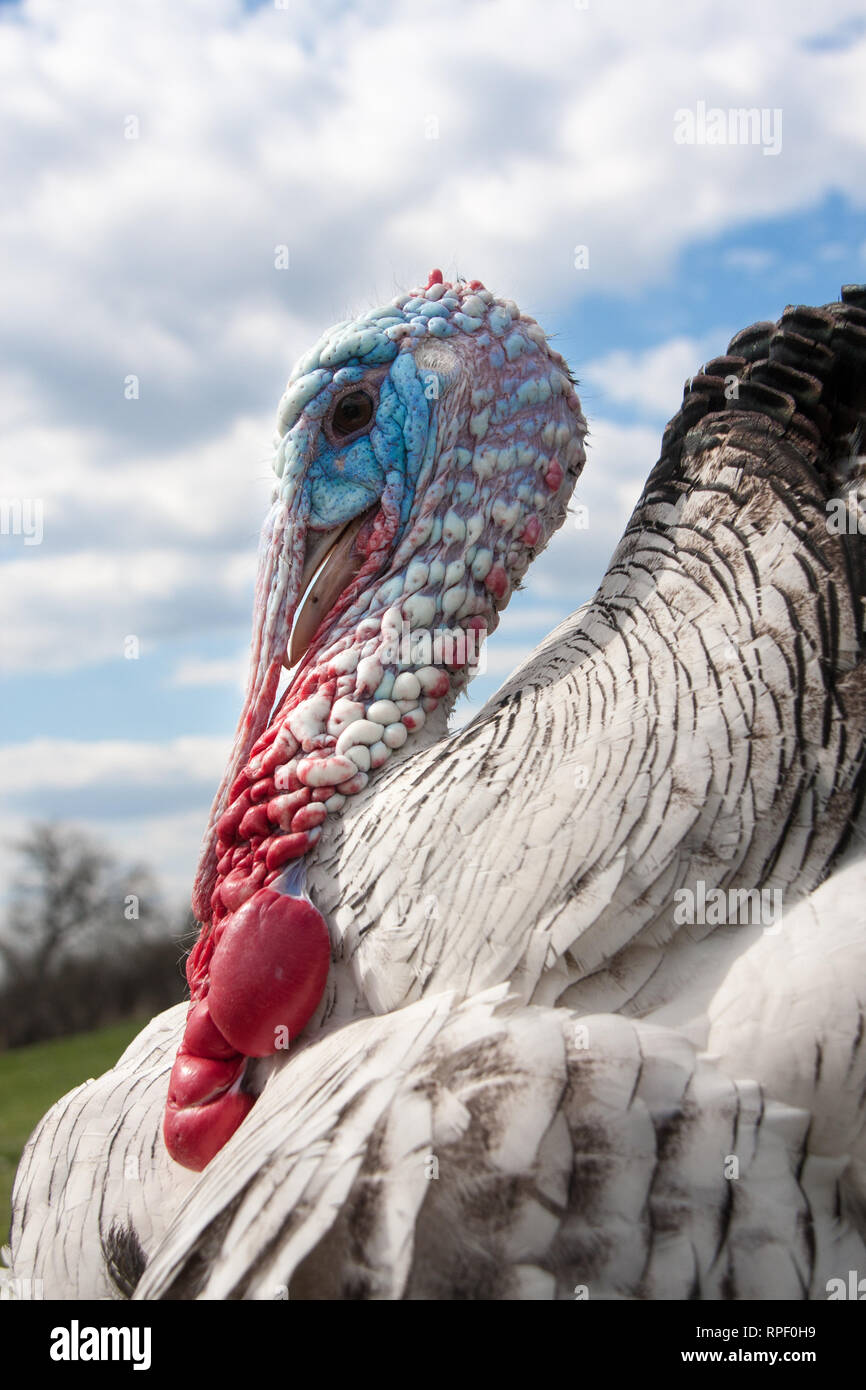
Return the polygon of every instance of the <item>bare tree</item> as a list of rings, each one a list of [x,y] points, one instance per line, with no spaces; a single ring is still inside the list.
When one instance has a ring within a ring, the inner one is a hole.
[[[159,912],[152,876],[141,865],[121,870],[112,856],[75,829],[55,824],[35,824],[15,846],[23,862],[20,870],[13,881],[8,921],[12,934],[19,940],[26,956],[38,952],[45,966],[88,936],[102,936],[128,926],[131,920],[140,920],[143,903],[147,921]]]
[[[187,930],[186,920],[174,924],[165,909],[153,874],[143,865],[121,866],[113,855],[71,826],[35,823],[16,845],[22,864],[11,885],[6,939],[0,939],[0,951],[5,967],[5,980],[0,987],[0,1040],[11,1046],[88,1027],[144,1008],[163,1007],[182,998],[179,937]]]

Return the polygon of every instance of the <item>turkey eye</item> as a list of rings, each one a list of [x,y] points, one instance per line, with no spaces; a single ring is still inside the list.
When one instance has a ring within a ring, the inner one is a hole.
[[[364,390],[358,390],[342,397],[337,404],[332,417],[332,423],[335,433],[345,436],[353,433],[367,425],[373,416],[373,400]]]

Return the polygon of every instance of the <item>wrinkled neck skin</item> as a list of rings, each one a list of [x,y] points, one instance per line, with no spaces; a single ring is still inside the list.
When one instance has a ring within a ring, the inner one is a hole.
[[[483,862],[485,871],[452,908],[450,902],[429,918],[418,901],[361,928],[337,912],[347,964],[334,1010],[371,1005],[379,1013],[450,987],[465,995],[507,979],[525,1001],[566,1004],[583,1012],[618,1010],[646,1015],[701,992],[699,974],[710,990],[726,960],[763,926],[681,922],[676,916],[679,889],[779,890],[785,910],[816,884],[845,845],[860,810],[864,715],[855,666],[862,658],[862,616],[852,589],[846,547],[861,541],[827,533],[824,489],[806,457],[779,439],[774,465],[783,488],[771,487],[765,462],[748,452],[755,432],[738,434],[736,415],[713,429],[718,442],[697,447],[678,476],[653,476],[593,601],[554,634],[469,726],[446,744],[468,787],[481,786],[492,765],[500,792],[483,834],[496,853],[467,838],[460,855]],[[519,813],[526,842],[534,815],[532,801],[563,808],[551,826],[552,881],[536,884],[530,932],[502,921],[516,855],[508,855],[508,823]],[[463,925],[468,918],[481,948],[467,952]],[[355,883],[358,861],[337,846]],[[371,829],[358,808],[359,842]],[[407,822],[420,805],[409,788]],[[432,756],[421,754],[417,783]]]
[[[332,961],[328,923],[306,893],[307,866],[328,822],[339,816],[392,759],[406,757],[443,732],[454,701],[476,670],[483,643],[528,565],[561,523],[582,463],[585,424],[567,367],[535,322],[476,282],[453,287],[434,271],[426,288],[349,324],[336,325],[296,367],[280,407],[275,470],[279,481],[261,539],[249,686],[226,773],[212,810],[192,900],[203,930],[186,966],[193,1002],[171,1081],[164,1133],[172,1156],[189,1167],[202,1168],[235,1130],[253,1101],[245,1063],[281,1051],[321,1014]],[[340,403],[360,394],[373,403],[362,426],[337,429]],[[274,709],[288,650],[304,652]],[[302,604],[302,593],[320,564],[318,542],[334,547],[329,560]]]
[[[518,356],[510,383],[514,398],[502,410],[501,434],[489,423],[482,339],[477,371],[444,378],[448,409],[435,411],[426,431],[406,440],[406,472],[413,482],[410,494],[401,475],[388,473],[380,509],[363,523],[354,546],[363,562],[353,582],[323,622],[276,709],[270,714],[290,627],[285,596],[296,587],[303,554],[294,541],[287,549],[283,534],[289,514],[302,534],[309,461],[306,436],[289,441],[282,483],[263,532],[250,689],[226,776],[215,803],[193,900],[194,910],[206,928],[237,909],[260,887],[282,886],[285,867],[315,847],[327,816],[338,813],[404,745],[424,746],[418,736],[429,720],[441,731],[457,696],[475,673],[482,647],[528,565],[561,522],[584,456],[581,442],[585,428],[577,398],[561,370],[544,377],[546,397],[560,390],[563,400],[540,445],[524,443],[513,433],[525,415],[527,430],[542,429],[536,410],[538,364]],[[401,387],[428,421],[418,369],[441,363],[441,350],[435,347],[399,362]]]

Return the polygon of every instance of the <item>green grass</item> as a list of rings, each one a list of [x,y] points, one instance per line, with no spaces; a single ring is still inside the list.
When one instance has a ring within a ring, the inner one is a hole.
[[[0,1052],[0,1233],[0,1245],[8,1243],[12,1185],[17,1165],[26,1142],[39,1121],[54,1102],[77,1085],[110,1069],[148,1019],[129,1020],[87,1033]]]

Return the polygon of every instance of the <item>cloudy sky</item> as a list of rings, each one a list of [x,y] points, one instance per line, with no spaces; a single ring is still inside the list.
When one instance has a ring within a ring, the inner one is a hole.
[[[593,592],[650,466],[685,379],[749,322],[777,316],[788,302],[823,303],[866,274],[866,30],[861,1],[741,0],[545,0],[279,0],[255,5],[234,0],[0,0],[0,533],[3,695],[1,840],[35,817],[75,821],[128,857],[149,860],[178,900],[187,893],[201,830],[237,717],[248,637],[255,544],[267,501],[273,414],[291,365],[328,324],[424,280],[431,266],[480,280],[539,318],[579,375],[592,448],[576,499],[588,508],[588,530],[568,524],[535,567],[492,641],[475,708],[546,631]],[[765,123],[751,142],[708,143],[712,111],[761,109]]]

